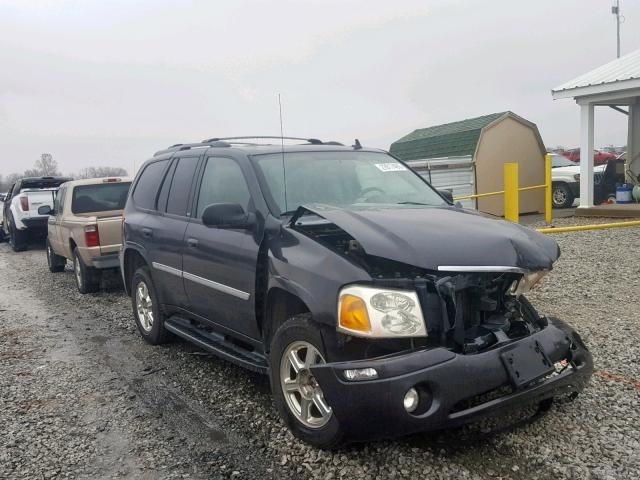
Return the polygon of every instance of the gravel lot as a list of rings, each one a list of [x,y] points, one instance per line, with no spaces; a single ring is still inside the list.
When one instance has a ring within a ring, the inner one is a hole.
[[[147,346],[134,329],[129,298],[123,295],[116,275],[105,282],[106,291],[85,297],[77,293],[70,268],[58,275],[47,272],[44,249],[36,245],[25,253],[14,254],[5,243],[0,248],[0,478],[366,478],[437,478],[640,479],[640,316],[636,314],[640,289],[639,228],[556,234],[563,253],[554,271],[530,297],[540,311],[561,317],[577,328],[594,353],[597,371],[590,386],[575,402],[556,404],[548,414],[530,422],[513,423],[523,416],[519,413],[456,430],[350,446],[334,452],[319,451],[296,441],[277,418],[266,380],[178,341],[163,347]],[[562,218],[556,225],[576,224],[577,220]]]

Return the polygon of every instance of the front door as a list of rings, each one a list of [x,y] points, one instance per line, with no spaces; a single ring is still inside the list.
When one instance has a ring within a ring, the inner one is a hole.
[[[223,157],[208,157],[203,170],[201,183],[194,207],[194,213],[186,231],[183,258],[183,276],[191,310],[196,314],[231,330],[253,338],[259,338],[255,315],[255,285],[259,243],[253,230],[211,228],[203,225],[201,219],[203,210],[210,204],[229,203],[240,204],[246,212],[253,210],[253,204],[248,186],[240,165],[234,159]]]
[[[48,220],[48,240],[54,252],[59,255],[67,256],[66,245],[62,244],[60,228],[63,216],[65,193],[67,189],[66,187],[62,187],[56,192],[53,204],[54,215],[51,215]]]

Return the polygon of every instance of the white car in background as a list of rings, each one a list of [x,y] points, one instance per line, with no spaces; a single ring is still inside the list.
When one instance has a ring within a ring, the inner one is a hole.
[[[559,154],[552,154],[552,200],[553,208],[568,208],[572,206],[576,198],[580,198],[580,167],[579,163],[571,161]],[[597,184],[607,164],[594,166],[594,182]]]

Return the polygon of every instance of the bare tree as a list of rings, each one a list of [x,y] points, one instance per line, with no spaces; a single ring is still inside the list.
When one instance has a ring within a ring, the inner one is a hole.
[[[45,176],[53,176],[60,175],[58,168],[57,162],[53,159],[52,155],[48,153],[42,153],[40,159],[36,161],[35,165],[35,169],[40,172],[40,175]]]
[[[111,167],[105,166],[103,167],[87,167],[81,170],[73,177],[80,179],[96,178],[113,177],[120,177],[127,176],[128,172],[124,168],[118,167]]]

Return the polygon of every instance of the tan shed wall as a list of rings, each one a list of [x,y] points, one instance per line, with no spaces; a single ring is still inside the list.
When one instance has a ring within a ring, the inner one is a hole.
[[[485,129],[481,135],[475,156],[476,170],[477,193],[483,193],[503,190],[503,163],[518,162],[519,166],[519,187],[539,185],[544,183],[544,158],[545,152],[541,147],[534,129],[512,118],[508,117]],[[544,212],[544,190],[520,192],[519,203],[520,213]],[[478,210],[498,216],[504,215],[503,195],[478,199]]]

